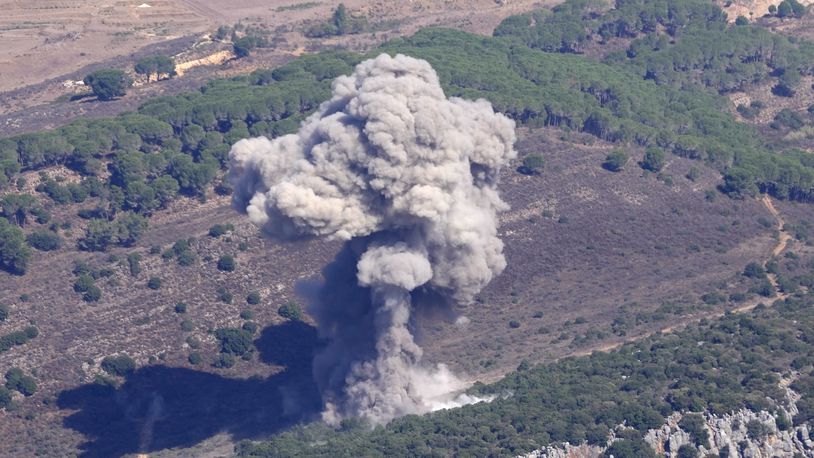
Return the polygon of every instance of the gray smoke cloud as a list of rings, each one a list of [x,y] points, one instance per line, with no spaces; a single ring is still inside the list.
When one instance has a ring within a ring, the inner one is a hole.
[[[319,236],[348,241],[336,258],[323,272],[323,282],[310,298],[309,310],[328,345],[314,360],[314,374],[326,404],[324,418],[330,422],[357,415],[379,424],[401,415],[426,412],[479,400],[459,394],[467,386],[443,365],[432,367],[421,363],[422,353],[411,332],[412,297],[417,290],[432,291],[458,303],[468,303],[506,265],[502,243],[497,234],[497,213],[508,208],[496,192],[499,170],[516,156],[514,122],[493,110],[489,102],[446,97],[435,72],[428,62],[406,56],[384,54],[359,64],[352,75],[337,77],[332,86],[332,97],[302,123],[299,132],[270,140],[263,137],[238,141],[230,151],[233,204],[266,232],[278,237]]]

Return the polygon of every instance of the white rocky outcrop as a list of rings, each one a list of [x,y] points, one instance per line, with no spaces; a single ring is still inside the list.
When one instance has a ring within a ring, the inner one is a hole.
[[[757,412],[746,409],[742,409],[729,414],[719,415],[704,412],[705,428],[709,435],[709,443],[698,447],[699,457],[710,456],[754,458],[786,458],[799,457],[814,458],[814,442],[811,427],[805,423],[788,430],[779,430],[775,415],[765,410]],[[643,438],[659,455],[668,458],[677,458],[680,446],[687,444],[694,445],[694,440],[689,433],[684,430],[678,425],[684,415],[675,413],[668,417],[664,425],[657,429],[649,430]],[[586,444],[577,445],[565,444],[547,446],[523,456],[523,458],[597,458],[605,451],[607,447],[590,446]],[[788,388],[792,379],[783,379],[779,385],[786,391],[786,404],[778,406],[778,412],[791,420],[798,411],[796,404],[801,396]],[[756,422],[762,425],[761,435],[749,434],[748,425]],[[612,433],[608,445],[615,440]]]

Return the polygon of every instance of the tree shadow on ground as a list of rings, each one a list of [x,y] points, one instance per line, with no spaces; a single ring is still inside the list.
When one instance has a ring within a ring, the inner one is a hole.
[[[57,404],[60,409],[79,410],[64,419],[65,426],[84,434],[88,440],[81,447],[81,457],[113,457],[136,452],[147,453],[168,448],[192,446],[223,431],[237,440],[265,436],[297,423],[313,419],[321,409],[321,399],[312,377],[311,363],[317,344],[316,329],[300,321],[290,321],[281,325],[265,328],[255,343],[262,362],[284,366],[285,370],[267,378],[234,379],[207,372],[157,365],[140,368],[126,377],[124,383],[117,387],[96,383],[85,385],[59,393]]]

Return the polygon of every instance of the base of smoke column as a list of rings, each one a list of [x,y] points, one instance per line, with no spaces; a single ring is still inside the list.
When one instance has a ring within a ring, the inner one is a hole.
[[[371,426],[381,425],[401,416],[410,415],[421,415],[442,410],[455,408],[483,402],[490,402],[502,396],[492,394],[483,396],[466,392],[476,383],[463,381],[453,374],[445,364],[438,364],[434,369],[416,369],[412,376],[412,380],[418,399],[409,409],[404,411],[392,418],[371,417],[364,414],[371,409],[361,409],[363,413],[356,414],[347,412],[360,411],[359,406],[341,406],[336,403],[328,401],[322,414],[322,420],[329,425],[337,428],[344,419],[359,418],[365,421]]]

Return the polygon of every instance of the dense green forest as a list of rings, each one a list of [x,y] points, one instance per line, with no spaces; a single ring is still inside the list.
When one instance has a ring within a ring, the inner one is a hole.
[[[613,10],[588,0],[572,0],[552,10],[508,18],[495,32],[496,37],[484,37],[446,29],[426,29],[409,38],[394,40],[369,53],[403,53],[428,60],[437,71],[448,94],[470,98],[483,97],[521,124],[584,131],[620,145],[657,146],[681,156],[702,160],[725,174],[721,190],[737,197],[766,191],[777,197],[806,201],[814,200],[814,157],[799,151],[771,152],[754,129],[728,115],[725,100],[716,93],[734,87],[729,79],[743,70],[750,81],[771,77],[797,91],[793,81],[809,71],[811,45],[777,36],[750,25],[726,25],[720,9],[700,0],[667,0],[655,2],[620,0]],[[96,221],[79,248],[104,250],[110,243],[133,244],[152,212],[164,207],[178,195],[202,196],[225,166],[228,149],[234,141],[252,135],[274,136],[294,131],[301,120],[329,95],[331,79],[349,72],[364,56],[338,50],[303,56],[278,69],[257,71],[231,80],[214,80],[198,91],[149,100],[135,112],[105,119],[77,121],[58,129],[0,140],[0,187],[23,188],[18,172],[63,164],[84,177],[79,183],[62,183],[46,177],[36,189],[58,204],[87,201],[79,216]],[[608,55],[603,61],[577,54],[583,47],[614,37],[630,37],[632,52]],[[10,212],[1,204],[11,225],[26,224],[8,214],[36,216],[36,224],[48,224],[48,215],[36,204]],[[670,73],[653,69],[672,59]],[[2,232],[19,239],[13,227]],[[684,66],[676,64],[677,55],[688,61]],[[230,192],[224,185],[215,183],[220,192]],[[698,62],[704,62],[704,72],[697,72]],[[3,258],[26,258],[12,253]],[[747,70],[739,65],[751,59]]]
[[[811,74],[814,44],[774,34],[762,27],[739,22],[736,26],[728,26],[725,14],[716,6],[705,0],[618,0],[612,10],[603,2],[595,0],[572,0],[556,7],[509,18],[496,29],[495,36],[510,37],[530,47],[550,52],[579,53],[591,45],[600,47],[613,39],[624,38],[633,40],[626,51],[610,53],[605,61],[630,67],[644,78],[663,84],[676,86],[703,85],[721,92],[743,89],[746,85],[776,77],[780,94],[791,95],[803,74]]]
[[[595,353],[587,357],[568,358],[556,363],[529,368],[525,364],[496,384],[476,386],[473,392],[499,395],[496,400],[421,416],[408,416],[371,430],[348,420],[336,431],[319,424],[296,428],[263,443],[243,442],[238,448],[239,455],[253,457],[334,456],[516,456],[549,444],[562,442],[604,444],[611,430],[623,422],[633,428],[622,435],[630,441],[639,440],[648,429],[660,427],[673,411],[727,413],[742,408],[777,412],[776,406],[786,404],[785,394],[778,384],[781,377],[796,369],[801,374],[791,386],[804,396],[798,404],[800,411],[794,418],[779,420],[785,427],[814,419],[814,340],[810,337],[814,324],[814,295],[808,294],[768,307],[759,306],[755,311],[744,315],[728,315],[712,322],[704,321],[675,334],[655,336],[608,353]]]

